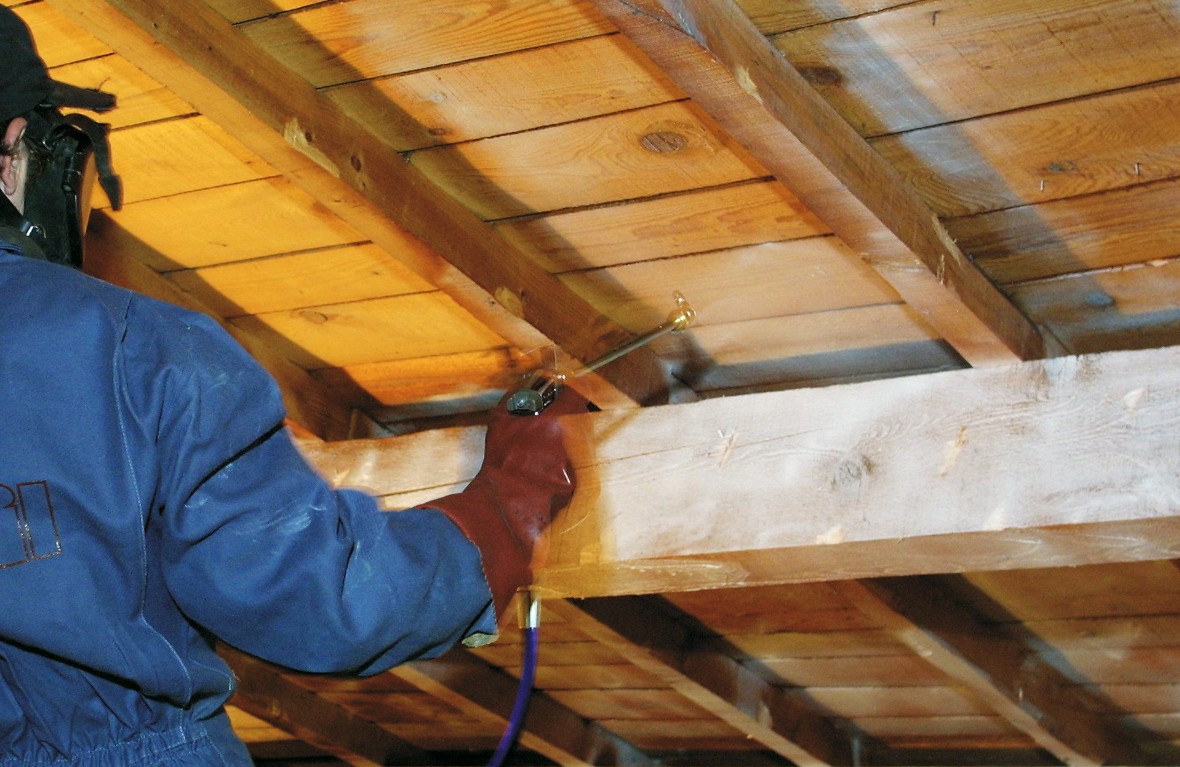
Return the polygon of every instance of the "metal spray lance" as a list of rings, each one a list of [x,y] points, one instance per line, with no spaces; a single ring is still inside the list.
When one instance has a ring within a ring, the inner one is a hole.
[[[665,322],[604,354],[570,374],[551,369],[542,369],[534,372],[526,385],[512,393],[505,402],[508,411],[514,415],[537,415],[553,402],[560,388],[567,380],[588,374],[614,361],[668,333],[681,332],[694,322],[696,314],[682,294],[677,291],[674,295],[676,306],[669,314]]]

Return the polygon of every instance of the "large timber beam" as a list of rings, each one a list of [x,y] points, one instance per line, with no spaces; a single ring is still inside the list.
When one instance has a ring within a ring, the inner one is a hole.
[[[1062,358],[825,388],[739,396],[687,404],[568,417],[586,444],[575,447],[579,486],[571,507],[554,523],[549,563],[538,575],[541,592],[568,597],[684,591],[712,587],[1170,559],[1180,554],[1180,347]],[[474,427],[374,441],[308,447],[308,455],[331,479],[388,495],[391,506],[413,505],[444,494],[473,476],[481,457],[481,429]]]
[[[836,233],[863,256],[969,363],[978,364],[1045,357],[1045,345],[1037,329],[960,250],[932,211],[897,170],[888,164],[808,83],[771,44],[734,0],[595,0],[598,7],[640,49]]]
[[[47,0],[54,7],[227,130],[236,139],[409,268],[453,297],[461,306],[520,349],[532,349],[552,341],[577,360],[587,361],[632,338],[632,334],[605,316],[404,161],[394,147],[346,115],[341,108],[243,34],[202,0]],[[624,407],[667,399],[667,377],[659,360],[649,350],[639,350],[598,373],[580,379],[577,386],[603,407]]]

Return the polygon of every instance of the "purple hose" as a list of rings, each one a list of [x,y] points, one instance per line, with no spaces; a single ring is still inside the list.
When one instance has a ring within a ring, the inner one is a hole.
[[[537,663],[539,642],[538,629],[535,625],[523,629],[523,662],[520,683],[507,727],[487,767],[500,767],[516,741],[522,726],[527,710],[534,681]]]

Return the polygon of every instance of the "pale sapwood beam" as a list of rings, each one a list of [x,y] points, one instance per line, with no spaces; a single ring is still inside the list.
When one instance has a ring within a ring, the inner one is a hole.
[[[578,361],[587,361],[632,338],[632,334],[596,309],[404,161],[394,147],[356,121],[297,74],[290,71],[201,0],[47,0],[52,6],[227,130],[232,136],[395,258],[454,298],[458,304],[515,346],[527,350],[553,342]],[[597,373],[580,378],[576,386],[602,407],[625,407],[667,399],[669,383],[661,361],[647,349],[641,349]]]
[[[542,595],[595,596],[665,592],[745,585],[1173,559],[1180,549],[1180,347],[1043,360],[825,388],[747,395],[633,411],[569,416],[569,424],[584,444],[573,446],[579,484],[572,505],[553,524],[550,559],[537,578]],[[309,447],[309,456],[333,481],[370,488],[396,507],[428,502],[471,479],[482,460],[482,428],[472,427],[373,441]]]
[[[520,744],[565,767],[612,767],[654,765],[656,761],[628,742],[593,722],[589,721],[539,690],[534,690],[530,696],[528,712],[520,737]],[[490,718],[506,725],[520,683],[505,672],[491,667],[468,651],[458,648],[437,659],[414,662],[392,669],[391,673],[417,688],[477,717]]]
[[[619,655],[662,681],[691,702],[725,722],[751,740],[803,767],[850,764],[852,760],[849,738],[834,727],[831,722],[725,653],[693,647],[692,638],[683,628],[638,597],[580,601],[546,600],[545,607],[591,638],[614,649]]]
[[[391,763],[428,765],[436,762],[430,754],[384,729],[284,677],[281,669],[223,645],[217,651],[229,664],[238,680],[238,690],[229,703],[356,767],[377,767]]]
[[[929,663],[970,691],[984,704],[1063,763],[1083,767],[1098,767],[1105,764],[1134,765],[1175,764],[1180,748],[1170,753],[1150,753],[1136,744],[1135,735],[1112,724],[1118,713],[1040,658],[1028,647],[991,629],[926,579],[914,578],[839,582],[832,585],[842,597]],[[1097,714],[1106,709],[1107,717]]]
[[[891,166],[819,95],[759,31],[734,0],[594,0],[607,17],[701,107],[889,282],[970,364],[1042,358],[1046,354],[1045,343],[1037,329],[959,249],[936,216],[896,169]]]
[[[104,280],[147,296],[217,318],[217,314],[136,257],[136,249],[148,247],[133,239],[105,211],[96,211],[92,215],[87,235],[87,272]],[[290,419],[304,429],[323,439],[344,439],[350,436],[354,411],[337,403],[326,387],[301,368],[276,353],[255,337],[222,320],[223,326],[279,383]]]

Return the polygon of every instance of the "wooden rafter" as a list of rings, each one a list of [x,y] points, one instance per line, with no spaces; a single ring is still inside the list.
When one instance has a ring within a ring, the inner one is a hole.
[[[1098,713],[1106,707],[1080,685],[1072,684],[1062,674],[1018,642],[990,629],[928,582],[918,579],[884,579],[832,584],[842,596],[920,656],[966,688],[1007,721],[1065,764],[1094,767],[1105,764],[1134,764],[1173,763],[1178,754],[1149,754],[1135,745],[1134,737],[1111,724],[1115,717],[1102,718]]]
[[[671,592],[710,587],[1170,559],[1180,555],[1180,456],[1176,455],[1174,425],[1180,417],[1180,347],[1056,359],[819,389],[749,395],[621,413],[598,413],[570,417],[592,445],[578,451],[579,489],[570,508],[554,525],[550,560],[538,583],[550,595],[579,596]],[[335,446],[309,446],[309,455],[332,479],[382,492],[395,507],[425,502],[469,480],[479,463],[481,429],[471,428]]]
[[[345,115],[340,108],[238,31],[204,1],[185,0],[164,4],[143,0],[47,0],[67,16],[191,104],[339,216],[413,270],[453,297],[460,305],[512,343],[527,350],[552,340],[576,359],[586,361],[631,338],[631,334],[598,311],[408,165],[391,145]],[[598,403],[607,407],[662,400],[667,396],[667,378],[656,356],[642,349],[578,383]]]
[[[582,717],[542,692],[534,691],[530,697],[528,715],[520,737],[521,744],[566,767],[588,767],[592,765],[654,765],[654,760],[625,740]],[[422,661],[396,668],[391,673],[424,691],[451,701],[459,708],[471,710],[507,723],[519,683],[507,674],[489,666],[468,652],[460,649],[434,660]]]
[[[429,764],[433,761],[429,754],[375,724],[360,717],[285,678],[281,670],[250,656],[224,646],[218,652],[230,665],[238,679],[238,690],[231,702],[248,713],[283,730],[357,767],[374,767],[392,763],[415,764]]]
[[[663,681],[692,702],[726,722],[748,738],[804,767],[851,763],[850,742],[825,719],[722,652],[693,648],[683,628],[646,606],[626,599],[603,601],[591,600],[575,603],[552,599],[546,606],[587,635],[617,651],[623,657]]]
[[[767,40],[733,0],[595,0],[599,8],[656,64],[888,281],[970,364],[1043,358],[1046,348],[1038,330],[967,258],[908,182],[841,118]]]

